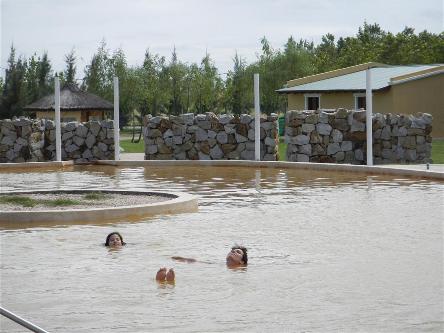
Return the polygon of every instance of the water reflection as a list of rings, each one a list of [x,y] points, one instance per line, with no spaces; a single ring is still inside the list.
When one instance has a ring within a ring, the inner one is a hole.
[[[158,289],[163,290],[167,290],[171,291],[175,286],[175,282],[167,281],[156,281]]]
[[[261,170],[256,170],[255,173],[255,185],[256,191],[260,193],[261,187]]]

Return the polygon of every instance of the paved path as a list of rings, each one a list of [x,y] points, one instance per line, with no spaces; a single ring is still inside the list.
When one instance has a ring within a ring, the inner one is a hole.
[[[425,164],[414,164],[408,165],[392,164],[389,164],[385,165],[379,165],[376,167],[385,167],[402,169],[419,170],[427,170],[427,165]],[[144,153],[121,153],[121,160],[132,161],[144,160]],[[444,164],[430,164],[429,166],[429,170],[431,171],[440,172],[444,172]]]
[[[144,160],[144,153],[121,153],[120,156],[121,160],[132,161]]]

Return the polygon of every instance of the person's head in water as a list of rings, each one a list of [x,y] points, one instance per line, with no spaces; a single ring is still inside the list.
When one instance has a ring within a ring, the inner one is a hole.
[[[234,266],[243,266],[247,265],[248,261],[247,249],[245,247],[236,245],[232,247],[230,252],[227,255],[226,260],[227,266],[233,267]]]
[[[114,248],[116,247],[120,247],[126,244],[123,240],[123,237],[117,232],[113,232],[109,234],[108,235],[106,239],[105,246]]]

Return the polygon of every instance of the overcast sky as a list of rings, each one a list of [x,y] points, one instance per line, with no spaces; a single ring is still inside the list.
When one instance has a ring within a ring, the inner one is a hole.
[[[297,0],[11,0],[1,0],[1,67],[5,68],[11,44],[15,46],[17,53],[28,57],[35,52],[40,56],[46,49],[55,71],[64,70],[64,56],[74,47],[77,57],[78,77],[83,77],[83,67],[89,63],[101,40],[105,39],[108,47],[111,51],[120,47],[125,51],[129,65],[141,64],[147,47],[153,53],[165,56],[169,59],[174,45],[180,60],[188,63],[199,62],[207,51],[222,74],[232,68],[232,59],[236,51],[250,63],[255,60],[260,48],[260,38],[266,36],[273,48],[281,48],[291,34],[297,41],[301,38],[319,43],[322,35],[328,33],[343,37],[355,35],[362,22],[378,23],[382,29],[396,33],[402,31],[405,26],[413,27],[417,33],[424,30],[436,33],[443,32],[443,0]]]

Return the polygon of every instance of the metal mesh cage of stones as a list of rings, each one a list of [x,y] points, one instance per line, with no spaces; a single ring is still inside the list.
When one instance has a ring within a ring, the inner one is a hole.
[[[51,161],[56,159],[55,154],[55,125],[53,120],[20,118],[11,120],[8,119],[0,120],[0,162],[30,162]],[[62,160],[73,160],[78,163],[96,160],[101,160],[114,159],[114,132],[112,119],[105,121],[92,121],[84,123],[70,122],[61,124],[61,132],[62,136],[61,141],[62,152]]]
[[[347,110],[342,108],[334,110],[318,110],[314,111],[302,110],[293,110],[286,113],[285,141],[287,145],[287,160],[301,162],[319,162],[365,164],[366,160],[366,110]],[[432,115],[425,113],[418,113],[414,115],[383,114],[375,113],[372,120],[373,134],[373,152],[375,164],[400,163],[427,163],[431,161],[431,147]]]
[[[150,115],[144,116],[143,131],[145,146],[145,160],[255,160],[255,118],[246,114],[240,116],[227,114],[217,115],[210,113],[195,115],[191,113],[175,116],[158,116],[154,117]],[[275,113],[268,116],[263,115],[260,119],[260,140],[261,160],[270,161],[275,161],[279,160],[278,151],[278,117]]]

